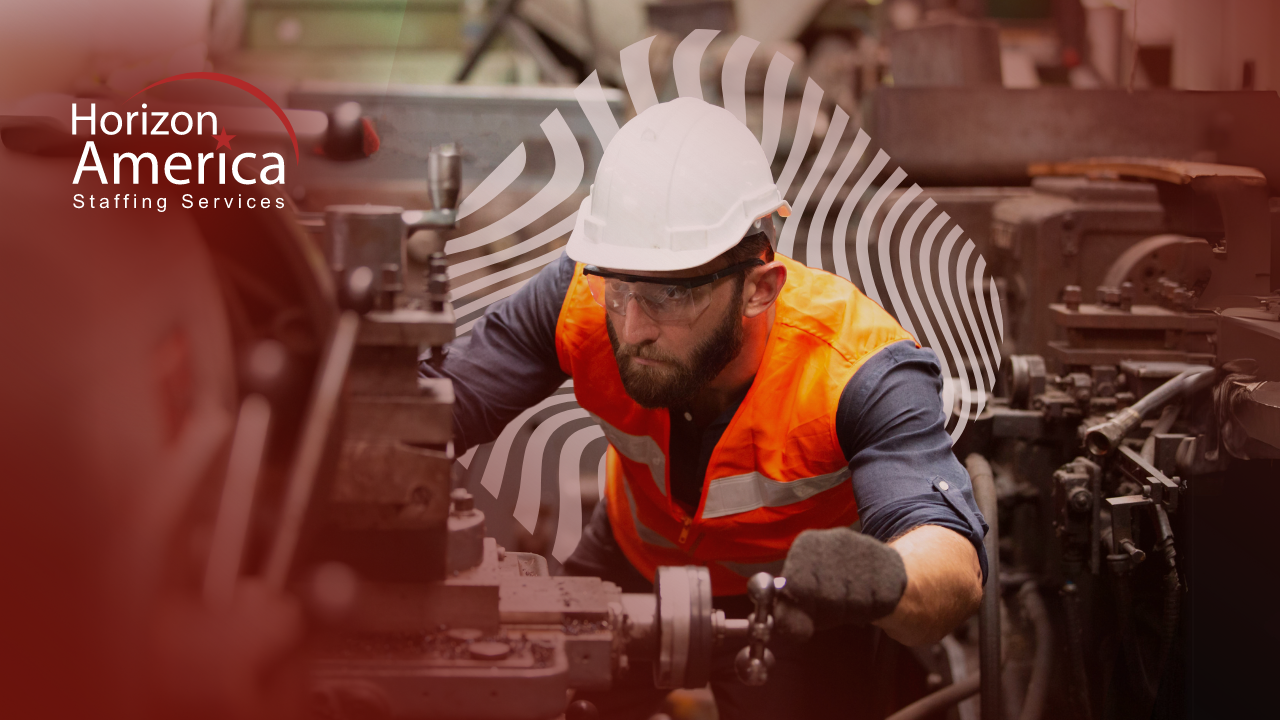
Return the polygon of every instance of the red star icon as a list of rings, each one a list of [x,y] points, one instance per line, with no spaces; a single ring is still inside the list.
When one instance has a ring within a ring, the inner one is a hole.
[[[227,134],[224,128],[219,135],[214,136],[214,139],[218,141],[215,150],[225,147],[230,151],[230,140],[237,136]]]

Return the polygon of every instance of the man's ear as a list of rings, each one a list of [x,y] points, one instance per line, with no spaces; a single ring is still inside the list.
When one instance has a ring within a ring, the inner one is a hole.
[[[747,318],[753,318],[768,310],[776,300],[786,282],[787,272],[785,267],[781,262],[773,261],[751,271],[744,280],[743,295],[744,302],[743,315]]]

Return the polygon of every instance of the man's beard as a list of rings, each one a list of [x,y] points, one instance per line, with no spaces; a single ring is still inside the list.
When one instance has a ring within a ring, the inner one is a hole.
[[[660,408],[687,407],[702,389],[716,377],[742,350],[745,340],[745,334],[740,311],[742,291],[740,286],[720,322],[708,337],[696,345],[687,362],[683,362],[656,349],[651,341],[638,345],[621,346],[610,318],[606,317],[606,327],[624,387],[629,396],[643,407],[651,409]],[[664,366],[641,366],[632,361],[636,357],[663,362]],[[643,312],[636,307],[635,312]]]

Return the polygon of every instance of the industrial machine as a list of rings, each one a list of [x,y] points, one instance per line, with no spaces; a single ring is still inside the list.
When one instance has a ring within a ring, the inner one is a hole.
[[[652,594],[628,594],[599,578],[551,576],[544,557],[500,548],[485,532],[485,519],[464,487],[453,487],[451,429],[453,393],[450,381],[417,377],[419,348],[430,348],[428,362],[442,360],[455,331],[444,253],[430,256],[425,303],[403,294],[407,234],[415,229],[451,227],[455,221],[461,165],[454,146],[433,147],[428,165],[428,185],[434,208],[422,212],[371,205],[329,206],[321,217],[302,217],[320,233],[345,312],[338,321],[320,377],[345,378],[346,394],[335,439],[340,445],[330,488],[323,495],[307,491],[305,482],[289,489],[284,519],[307,516],[316,527],[301,582],[313,604],[330,623],[317,637],[312,708],[320,717],[549,718],[565,713],[568,690],[602,690],[638,660],[652,661],[657,687],[703,687],[709,678],[712,650],[723,645],[742,644],[736,669],[744,683],[765,683],[772,654],[767,648],[774,595],[786,582],[761,572],[750,583],[755,612],[750,619],[728,619],[712,606],[709,573],[702,567],[660,567]],[[276,536],[281,553],[268,559],[267,574],[286,573],[296,539]],[[578,701],[573,711],[579,717],[590,717],[586,701]],[[316,388],[336,395],[342,383]],[[304,522],[282,527],[300,533]],[[316,397],[315,407],[337,407]]]
[[[1008,357],[998,396],[956,449],[989,474],[992,461],[998,506],[999,576],[1007,589],[1029,585],[1050,595],[1049,614],[1027,605],[1004,635],[1016,639],[1001,674],[982,675],[982,698],[1000,697],[1007,715],[1026,707],[1051,717],[1136,717],[1191,703],[1183,682],[1189,661],[1188,611],[1198,594],[1206,606],[1214,589],[1204,578],[1213,573],[1187,545],[1194,532],[1189,508],[1210,507],[1222,484],[1258,487],[1253,480],[1271,474],[1280,451],[1276,339],[1280,325],[1272,271],[1276,247],[1264,175],[1252,168],[1137,158],[1104,158],[1033,166],[1038,193],[999,200],[993,207],[993,252],[1020,309],[1013,340],[1022,353]],[[1098,277],[1096,295],[1081,288],[1081,277]],[[1084,254],[1112,258],[1108,264],[1084,262]],[[1063,701],[1058,713],[1045,703],[1051,696]]]
[[[1002,374],[988,403],[956,443],[988,523],[989,584],[976,624],[915,655],[934,691],[895,717],[1147,717],[1163,708],[1188,707],[1189,626],[1216,595],[1222,557],[1208,554],[1192,519],[1226,505],[1269,507],[1280,448],[1280,272],[1274,152],[1264,144],[1277,104],[1255,94],[1151,95],[979,92],[985,112],[1040,127],[1020,142],[967,143],[933,119],[977,98],[973,89],[885,89],[867,113],[876,141],[922,182],[1000,186],[940,189],[933,195],[974,235],[1008,303]],[[327,86],[298,90],[295,101],[313,111],[303,140],[323,150],[301,159],[309,173],[266,211],[180,214],[185,244],[216,308],[200,322],[227,330],[206,368],[228,408],[226,422],[177,424],[204,439],[198,472],[165,467],[184,495],[157,493],[154,532],[136,546],[167,549],[146,556],[181,594],[220,610],[251,580],[304,604],[312,623],[305,642],[307,709],[317,717],[587,718],[593,710],[569,691],[603,689],[642,662],[652,663],[658,687],[705,687],[713,649],[739,646],[738,674],[748,684],[767,682],[772,604],[785,579],[759,574],[749,583],[755,613],[735,620],[714,609],[704,568],[661,568],[652,594],[629,594],[600,579],[554,576],[545,557],[501,547],[457,472],[451,438],[453,391],[448,382],[418,378],[418,357],[443,358],[455,333],[446,256],[436,247],[419,279],[405,245],[418,229],[448,231],[457,225],[462,155],[421,118],[447,110],[459,125],[484,114],[496,127],[474,127],[475,146],[498,131],[525,132],[494,109],[509,101],[533,116],[572,105],[563,91],[532,99],[436,91],[384,92],[379,129],[392,152],[360,164],[378,146],[356,100],[374,101],[348,88]],[[32,166],[79,154],[75,141],[46,122],[4,118],[5,162]],[[1236,165],[1122,156],[1071,160],[1100,141],[1084,132],[1062,139],[1063,106],[1091,120],[1141,116],[1126,132],[1101,137],[1102,144],[1184,157],[1210,151]],[[161,337],[160,385],[183,377],[185,351]],[[358,200],[429,197],[430,209],[326,202],[359,186]],[[1196,127],[1168,141],[1157,132],[1165,115],[1196,118]],[[505,141],[486,144],[474,165],[486,172],[504,161]],[[1238,113],[1235,131],[1218,130],[1222,106]],[[50,536],[74,525],[48,511]],[[585,138],[588,125],[574,115],[566,126]],[[1225,632],[1200,624],[1197,643]],[[119,258],[144,262],[154,248]],[[959,151],[933,154],[931,142]],[[591,159],[596,145],[576,141]]]
[[[148,332],[121,332],[120,348],[149,351],[158,327],[162,365],[134,364],[131,377],[178,395],[164,417],[201,454],[176,465],[161,462],[155,479],[164,503],[146,502],[137,546],[150,550],[119,557],[118,592],[199,609],[170,625],[159,608],[129,627],[137,638],[160,632],[164,646],[143,658],[178,678],[157,717],[224,711],[190,688],[223,682],[218,670],[199,669],[207,650],[194,640],[206,623],[229,623],[228,636],[255,621],[228,615],[249,584],[303,605],[311,624],[298,660],[307,677],[293,707],[322,718],[518,718],[591,717],[594,709],[583,700],[569,707],[572,690],[603,689],[641,660],[652,665],[658,687],[702,687],[708,680],[713,649],[740,646],[737,669],[742,682],[759,685],[768,679],[773,600],[786,581],[761,573],[751,580],[752,616],[733,620],[712,606],[710,577],[704,567],[661,567],[652,594],[629,594],[598,578],[552,577],[544,557],[506,550],[485,533],[485,517],[453,475],[451,383],[417,377],[420,351],[436,362],[446,354],[455,324],[444,253],[430,255],[423,297],[410,296],[406,239],[415,230],[455,226],[462,168],[457,148],[447,143],[430,150],[425,183],[432,207],[422,210],[370,205],[333,205],[320,212],[299,211],[280,190],[261,209],[187,213],[170,206],[168,235],[137,231],[147,216],[113,216],[101,222],[103,236],[167,242],[186,253],[185,259],[139,285],[157,298],[137,320]],[[12,116],[0,123],[6,167],[34,168],[54,186],[83,146],[52,116]],[[360,157],[370,131],[357,105],[338,105],[326,117],[305,116],[323,128],[310,137],[332,163]],[[177,327],[163,317],[180,312],[163,303],[171,275],[200,298]],[[41,245],[34,215],[14,206],[15,251]],[[146,265],[147,250],[116,243],[112,266]],[[216,398],[223,409],[189,421],[187,396]],[[123,428],[99,427],[92,438],[114,430],[145,435],[151,426],[145,418]],[[48,516],[48,527],[78,541],[81,531]],[[95,466],[74,482],[91,485],[108,472]],[[91,221],[71,215],[77,237],[88,237]],[[58,406],[77,420],[89,399]],[[103,308],[126,307],[109,292],[98,299]],[[57,627],[58,618],[36,616],[29,625]],[[148,403],[127,405],[149,419]],[[143,188],[140,195],[160,195],[164,188]],[[15,473],[37,472],[18,461]],[[32,509],[43,518],[53,507]]]

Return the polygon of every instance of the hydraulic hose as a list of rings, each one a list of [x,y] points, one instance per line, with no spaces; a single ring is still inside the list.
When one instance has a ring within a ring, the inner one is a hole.
[[[979,615],[979,654],[982,702],[980,707],[982,720],[1000,720],[1001,690],[1001,652],[998,505],[993,472],[987,459],[978,453],[971,453],[964,461],[970,476],[975,498],[989,528],[984,541],[988,564],[988,568]]]
[[[1033,626],[1035,634],[1035,652],[1031,676],[1025,695],[1025,699],[1019,716],[1020,720],[1039,720],[1043,714],[1052,666],[1053,644],[1053,634],[1048,614],[1035,582],[1027,581],[1018,592],[1024,609]]]
[[[1163,601],[1162,625],[1159,673],[1163,675],[1171,654],[1173,644],[1178,632],[1179,624],[1181,585],[1176,569],[1170,569],[1164,576],[1163,588],[1164,594]]]
[[[1165,406],[1155,427],[1144,441],[1140,454],[1148,462],[1154,464],[1155,460],[1154,453],[1155,443],[1157,435],[1169,432],[1176,420],[1181,410],[1181,405],[1172,404]]]
[[[971,676],[959,682],[945,687],[913,703],[889,716],[885,720],[920,720],[976,694],[979,690],[983,677],[981,673]]]
[[[1215,370],[1207,366],[1194,366],[1167,381],[1130,406],[1117,413],[1114,417],[1087,430],[1085,440],[1086,447],[1095,455],[1102,456],[1110,453],[1125,435],[1142,421],[1145,416],[1175,399],[1211,386],[1216,376]]]
[[[1168,514],[1163,506],[1156,504],[1155,509],[1159,539],[1157,547],[1161,550],[1166,567],[1166,573],[1163,580],[1163,605],[1159,661],[1159,671],[1162,675],[1179,627],[1178,621],[1180,611],[1181,585],[1177,570],[1175,542]]]
[[[1083,624],[1081,616],[1079,589],[1075,582],[1067,581],[1061,591],[1067,630],[1068,653],[1072,666],[1072,694],[1077,707],[1076,711],[1080,720],[1092,720],[1092,708],[1090,704],[1088,682],[1085,664],[1083,642]]]
[[[1154,699],[1154,692],[1138,647],[1133,624],[1131,578],[1128,555],[1121,553],[1108,556],[1108,562],[1113,573],[1115,602],[1121,642],[1121,653],[1125,660],[1131,685],[1139,692],[1144,704],[1148,704]]]

